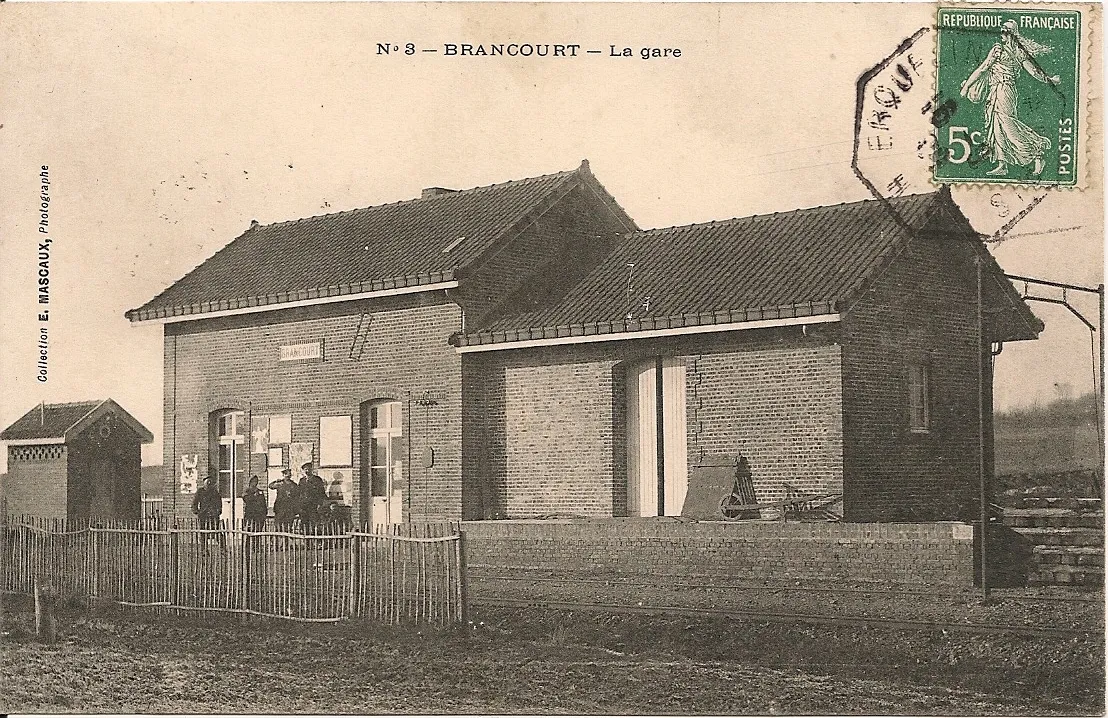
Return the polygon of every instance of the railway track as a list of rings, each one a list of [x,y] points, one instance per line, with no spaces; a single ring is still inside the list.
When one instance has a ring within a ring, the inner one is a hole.
[[[552,601],[528,599],[495,598],[470,594],[470,605],[515,608],[536,608],[550,610],[700,617],[722,617],[758,621],[790,623],[805,623],[834,626],[857,627],[878,627],[899,630],[918,630],[941,631],[974,634],[1005,634],[1034,637],[1075,638],[1103,634],[1103,629],[1088,630],[1012,625],[938,622],[847,616],[839,616],[730,609],[701,608],[677,606],[658,606]]]

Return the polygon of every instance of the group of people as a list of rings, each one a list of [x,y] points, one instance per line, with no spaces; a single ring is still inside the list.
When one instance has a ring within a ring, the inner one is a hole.
[[[274,506],[275,521],[279,527],[290,527],[298,517],[303,527],[309,530],[327,519],[332,503],[327,494],[324,480],[315,473],[313,464],[309,462],[302,466],[304,476],[299,483],[293,479],[291,469],[287,468],[282,471],[282,479],[269,483],[269,488],[278,491]]]
[[[332,503],[327,494],[324,480],[314,472],[314,463],[308,462],[302,465],[304,477],[298,482],[292,478],[292,468],[283,469],[281,479],[269,483],[268,488],[278,491],[273,509],[276,523],[280,530],[290,530],[298,517],[304,530],[310,532],[321,523],[328,520],[332,511]],[[222,497],[213,478],[208,476],[192,501],[193,512],[197,515],[202,529],[218,529],[222,507]],[[258,476],[251,476],[247,488],[242,495],[245,528],[249,531],[261,531],[268,516],[268,502],[267,493],[259,487]]]

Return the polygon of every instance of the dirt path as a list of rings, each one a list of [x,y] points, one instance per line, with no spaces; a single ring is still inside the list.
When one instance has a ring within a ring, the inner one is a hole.
[[[47,712],[516,713],[705,713],[1010,714],[1097,713],[1104,701],[1077,686],[1103,685],[1103,648],[1096,643],[1047,645],[1010,639],[969,644],[942,637],[773,626],[737,622],[558,614],[538,615],[488,610],[475,617],[477,624],[468,631],[275,624],[171,620],[156,623],[110,619],[91,623],[62,620],[66,642],[51,649],[18,639],[23,614],[7,625],[18,630],[0,642],[0,707],[9,712]]]

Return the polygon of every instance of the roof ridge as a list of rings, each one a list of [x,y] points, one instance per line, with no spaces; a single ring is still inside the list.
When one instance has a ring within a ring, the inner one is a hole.
[[[101,400],[94,405],[90,410],[69,425],[63,432],[63,436],[76,426],[82,422],[111,400],[110,398]]]
[[[777,212],[747,215],[729,218],[682,224],[641,230],[626,234],[628,238],[638,235],[650,235],[687,229],[695,227],[720,226],[729,225],[743,221],[790,216],[822,210],[829,210],[841,208],[848,205],[860,205],[898,200],[913,197],[923,197],[931,195],[937,195],[939,191],[933,191],[902,195],[891,200],[887,199],[868,198],[852,202],[842,202],[834,204],[820,205]]]
[[[86,404],[94,404],[98,405],[107,399],[93,399],[91,400],[86,400],[70,402],[58,402],[54,403],[40,402],[40,404],[45,404],[46,407],[53,407],[74,406]]]
[[[451,197],[495,189],[514,184],[519,184],[550,179],[560,176],[566,176],[579,172],[579,167],[574,169],[545,174],[531,177],[527,177],[452,191],[427,197],[419,197],[354,208],[265,224],[260,223],[247,231],[259,229],[292,225],[312,220],[356,213],[386,207],[392,207],[419,202],[433,201],[442,197]]]

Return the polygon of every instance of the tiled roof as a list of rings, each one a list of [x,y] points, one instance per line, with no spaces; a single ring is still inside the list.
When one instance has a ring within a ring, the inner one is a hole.
[[[7,441],[52,438],[62,438],[67,430],[93,411],[102,401],[85,401],[83,402],[41,405],[35,407],[1,433],[0,438]]]
[[[109,412],[113,413],[133,429],[146,444],[154,439],[149,431],[113,400],[102,400],[40,405],[36,406],[2,432],[0,432],[0,440],[14,442],[56,439],[60,442],[72,437],[75,429],[78,434],[93,420]]]
[[[535,213],[583,181],[590,182],[630,228],[635,227],[591,175],[586,161],[575,170],[454,192],[448,191],[428,197],[251,228],[145,305],[125,315],[135,321],[306,300],[449,281]]]
[[[453,337],[454,344],[465,345],[580,335],[612,333],[834,313],[907,234],[879,201],[865,201],[640,232],[628,235],[607,258],[555,304],[540,310],[495,319],[474,333]],[[910,227],[922,228],[939,193],[906,196],[892,200],[892,208]]]

